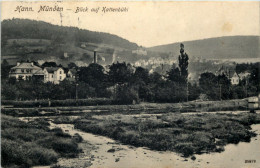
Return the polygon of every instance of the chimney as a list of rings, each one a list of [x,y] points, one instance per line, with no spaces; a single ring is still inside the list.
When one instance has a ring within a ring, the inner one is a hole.
[[[20,62],[17,62],[17,66],[21,65],[20,64]]]
[[[94,62],[96,65],[97,61],[96,50],[95,52],[94,50]]]

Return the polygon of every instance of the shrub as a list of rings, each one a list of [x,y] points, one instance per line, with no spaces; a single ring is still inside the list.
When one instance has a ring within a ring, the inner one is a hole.
[[[1,124],[2,128],[1,135],[1,144],[2,150],[1,156],[2,166],[14,166],[18,165],[20,167],[29,167],[37,165],[49,165],[57,161],[58,157],[63,156],[76,156],[80,151],[77,144],[75,140],[72,139],[70,135],[66,134],[60,129],[55,129],[51,130],[48,128],[49,124],[48,122],[42,119],[36,119],[35,121],[27,123],[24,122],[9,116],[1,115]]]
[[[26,167],[29,167],[35,165],[48,165],[57,161],[58,157],[57,153],[52,150],[53,149],[48,149],[40,147],[34,143],[25,143],[22,141],[16,141],[8,140],[2,137],[1,142],[1,147],[2,151],[1,156],[1,162],[3,166],[11,164],[14,164]]]
[[[116,103],[114,104],[133,104],[135,101],[135,103],[139,103],[139,100],[138,91],[136,90],[132,87],[126,85],[122,85],[117,88],[116,97],[114,102]]]
[[[75,133],[73,137],[73,140],[78,143],[82,142],[83,140],[82,136],[81,136],[77,133]]]

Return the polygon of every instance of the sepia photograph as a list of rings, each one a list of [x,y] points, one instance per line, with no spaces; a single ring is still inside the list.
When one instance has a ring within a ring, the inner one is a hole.
[[[0,1],[1,36],[1,167],[6,168],[260,168],[260,2],[256,1],[150,1],[79,1],[75,0],[43,1],[13,1]]]

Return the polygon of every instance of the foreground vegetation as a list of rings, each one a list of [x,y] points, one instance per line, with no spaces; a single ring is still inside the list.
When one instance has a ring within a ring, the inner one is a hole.
[[[241,113],[236,115],[232,114],[202,114],[190,115],[171,113],[160,115],[123,115],[119,114],[109,115],[87,115],[75,120],[74,123],[75,127],[84,131],[110,137],[123,143],[133,145],[138,147],[143,146],[154,150],[165,151],[167,150],[179,153],[186,157],[192,156],[194,154],[198,154],[208,152],[220,152],[224,150],[224,146],[229,143],[237,143],[241,141],[249,142],[251,137],[256,136],[254,132],[250,131],[250,124],[260,123],[260,115],[258,114]],[[64,118],[64,122],[69,122],[70,121]],[[57,121],[61,124],[62,120]]]
[[[53,163],[57,162],[59,157],[75,157],[81,151],[78,147],[78,141],[58,128],[50,129],[48,128],[49,124],[48,122],[42,119],[38,119],[27,123],[19,120],[15,118],[9,116],[1,115],[1,128],[2,126],[1,135],[1,167],[29,167],[37,165],[49,165]]]

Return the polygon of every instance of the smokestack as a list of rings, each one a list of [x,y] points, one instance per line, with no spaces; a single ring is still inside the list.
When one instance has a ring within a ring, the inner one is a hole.
[[[96,50],[95,52],[94,50],[94,62],[96,65],[97,61]]]

